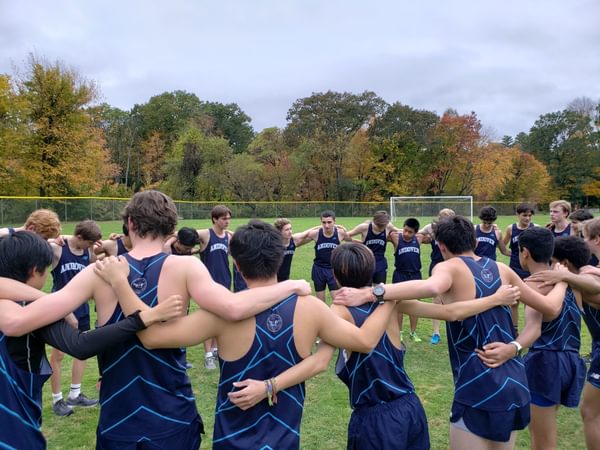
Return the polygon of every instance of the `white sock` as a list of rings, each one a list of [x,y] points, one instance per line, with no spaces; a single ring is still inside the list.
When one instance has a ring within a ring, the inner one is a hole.
[[[210,352],[205,352],[205,358],[209,358],[213,356],[213,355],[212,351],[208,351]]]
[[[69,395],[70,400],[71,399],[75,399],[80,395],[81,391],[81,384],[71,384]]]
[[[63,397],[62,392],[60,392],[56,394],[54,393],[52,393],[52,399],[53,405],[57,403],[59,401],[63,399]]]

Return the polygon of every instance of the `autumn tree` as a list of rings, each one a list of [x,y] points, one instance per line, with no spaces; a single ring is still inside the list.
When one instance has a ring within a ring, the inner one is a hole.
[[[115,173],[115,167],[110,162],[110,157],[105,148],[105,142],[101,131],[95,127],[91,117],[86,108],[98,97],[95,85],[81,77],[75,70],[67,68],[58,62],[51,65],[31,55],[28,62],[26,75],[18,81],[18,92],[27,105],[27,120],[30,131],[27,149],[22,155],[24,164],[28,171],[28,179],[36,194],[43,196],[52,195],[68,195],[89,194],[98,190]]]

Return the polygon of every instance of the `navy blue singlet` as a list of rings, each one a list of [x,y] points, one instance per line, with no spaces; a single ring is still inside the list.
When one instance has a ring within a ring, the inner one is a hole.
[[[521,357],[512,358],[499,367],[492,369],[484,365],[474,352],[474,348],[481,348],[486,344],[492,342],[502,342],[507,343],[515,339],[510,306],[500,306],[461,321],[447,322],[448,345],[455,386],[454,401],[470,407],[486,411],[507,411],[529,405],[530,395],[523,361]],[[477,298],[488,296],[494,293],[502,284],[496,262],[484,257],[477,261],[469,257],[460,257],[468,267],[474,278]]]
[[[396,271],[401,272],[420,272],[421,270],[420,245],[416,237],[413,237],[411,241],[407,243],[400,235],[397,248],[394,254]]]
[[[82,255],[76,255],[72,253],[66,239],[65,238],[65,243],[62,247],[61,256],[55,268],[51,272],[53,280],[52,292],[60,290],[72,279],[80,272],[84,270],[90,263],[89,251],[88,249],[84,250]],[[78,319],[89,315],[89,305],[86,301],[73,312]]]
[[[231,383],[249,378],[266,379],[277,375],[302,360],[297,352],[293,335],[293,318],[298,296],[294,295],[256,316],[256,329],[252,346],[246,355],[235,361],[225,361],[220,358],[220,377],[217,396],[213,442],[213,449],[299,449],[300,426],[305,392],[303,383],[284,390],[277,393],[277,404],[270,407],[266,399],[247,411],[242,411],[229,401],[227,393],[235,390]]]
[[[0,448],[13,449],[46,449],[46,441],[41,432],[42,406],[42,390],[44,382],[50,377],[51,369],[46,357],[42,358],[41,366],[38,373],[30,373],[18,368],[10,356],[7,346],[7,337],[0,332]]]
[[[200,254],[201,259],[207,268],[214,281],[222,285],[228,289],[231,289],[231,285],[232,277],[229,268],[229,261],[228,257],[229,247],[229,236],[226,232],[223,238],[218,237],[211,227],[209,230],[209,241],[205,249]]]
[[[376,347],[368,354],[353,352],[346,361],[345,351],[340,350],[336,366],[336,375],[348,386],[351,408],[356,408],[392,402],[406,394],[414,392],[414,387],[403,367],[404,350],[396,349],[385,332]],[[361,327],[377,306],[377,303],[368,303],[359,307],[348,307],[357,327]]]
[[[129,251],[125,246],[121,237],[116,240],[117,246],[117,256],[124,254],[129,252]]]
[[[387,233],[385,227],[382,232],[376,234],[373,230],[372,223],[369,223],[367,233],[364,241],[364,245],[371,249],[375,257],[376,265],[375,272],[379,272],[387,269],[388,267],[387,259],[385,258],[385,254],[387,242]]]
[[[593,343],[600,343],[600,309],[594,307],[585,302],[583,304],[583,318],[586,324],[592,338]]]
[[[328,238],[324,235],[322,227],[318,232],[318,237],[315,246],[315,252],[314,265],[327,269],[331,269],[331,253],[340,243],[337,228],[335,228],[332,236]]]
[[[440,250],[435,239],[432,238],[431,245],[431,251],[429,271],[429,274],[431,277],[432,271],[435,266],[436,265],[444,260]]]
[[[571,223],[569,223],[565,229],[563,231],[559,232],[555,232],[554,229],[551,229],[552,232],[555,238],[567,236],[570,236],[571,234]]]
[[[498,244],[498,239],[494,228],[489,232],[483,232],[480,227],[480,225],[475,226],[475,230],[477,245],[474,253],[478,256],[485,257],[489,258],[495,261],[496,259],[496,248]]]
[[[524,270],[520,264],[519,259],[519,246],[518,244],[519,236],[524,230],[518,228],[517,224],[513,222],[511,232],[511,239],[509,245],[511,251],[509,267],[522,279],[527,278],[530,274],[529,272]],[[533,223],[529,223],[528,228],[533,227]]]
[[[289,244],[285,250],[283,260],[280,267],[278,271],[277,278],[278,282],[284,281],[289,279],[291,270],[291,265],[293,257],[295,253],[296,246],[292,237]]]
[[[102,375],[100,398],[101,407],[98,428],[98,434],[115,441],[137,442],[143,440],[161,439],[179,433],[199,418],[189,379],[186,373],[186,354],[184,349],[164,349],[146,350],[137,337],[133,336],[98,356],[99,367]],[[129,283],[140,299],[150,306],[154,306],[157,302],[158,281],[163,263],[167,257],[164,252],[141,260],[136,260],[128,254],[124,255],[130,265]],[[117,303],[114,313],[107,324],[111,324],[123,319],[122,310]]]

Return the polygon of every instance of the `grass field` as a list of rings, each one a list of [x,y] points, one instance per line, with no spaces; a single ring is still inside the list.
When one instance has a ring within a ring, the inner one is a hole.
[[[445,330],[442,326],[442,344],[435,346],[429,343],[432,329],[430,320],[420,319],[417,331],[423,339],[423,343],[406,342],[408,348],[405,359],[407,372],[416,386],[417,393],[424,405],[428,419],[432,449],[444,449],[448,447],[448,419],[453,392],[452,378],[447,353]],[[307,394],[301,434],[301,448],[306,449],[343,449],[346,444],[346,427],[350,413],[346,387],[334,376],[333,363],[329,371],[307,382]],[[44,394],[44,419],[43,430],[48,440],[48,449],[83,449],[94,448],[98,409],[78,410],[72,416],[65,418],[54,416],[51,410],[50,382],[48,382]],[[189,349],[189,360],[195,365],[189,372],[197,400],[198,407],[206,428],[201,449],[211,448],[211,440],[218,371],[206,371],[203,366],[203,349],[198,346]],[[559,449],[584,449],[584,445],[581,422],[578,410],[561,408],[559,412]],[[292,266],[292,277],[309,279],[313,255],[313,245],[309,244],[296,250]],[[97,365],[94,358],[88,361],[83,390],[89,397],[97,397],[94,387],[97,377]],[[294,230],[299,231],[318,224],[318,219],[293,219]],[[63,366],[63,393],[67,393],[70,382],[70,358],[66,356]],[[100,223],[106,237],[111,232],[118,232],[121,228],[118,222]],[[183,221],[178,225],[205,228],[210,226],[210,220]],[[517,448],[522,449],[529,448],[529,433],[524,431],[519,433]],[[591,341],[587,330],[583,326],[582,353],[589,353]],[[360,218],[339,218],[338,223],[350,228],[364,220]],[[422,248],[422,256],[425,278],[429,262],[429,245]],[[500,217],[497,224],[504,230],[513,221],[513,217]],[[64,224],[63,230],[67,235],[73,231],[73,224]],[[393,268],[392,247],[388,246],[388,260]],[[232,221],[232,229],[246,221],[239,219]],[[409,321],[406,317],[404,324],[405,336],[408,336]],[[507,263],[509,258],[499,255],[499,260]],[[539,217],[538,222],[545,222],[546,217]],[[392,270],[387,274],[390,282]]]

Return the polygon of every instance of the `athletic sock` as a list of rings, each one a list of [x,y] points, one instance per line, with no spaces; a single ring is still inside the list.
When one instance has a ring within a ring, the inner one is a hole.
[[[63,397],[62,392],[60,392],[56,394],[54,393],[52,393],[52,401],[53,405],[57,403],[59,401],[63,399]]]
[[[69,398],[74,399],[75,399],[80,395],[81,391],[81,384],[71,384],[69,395]]]

